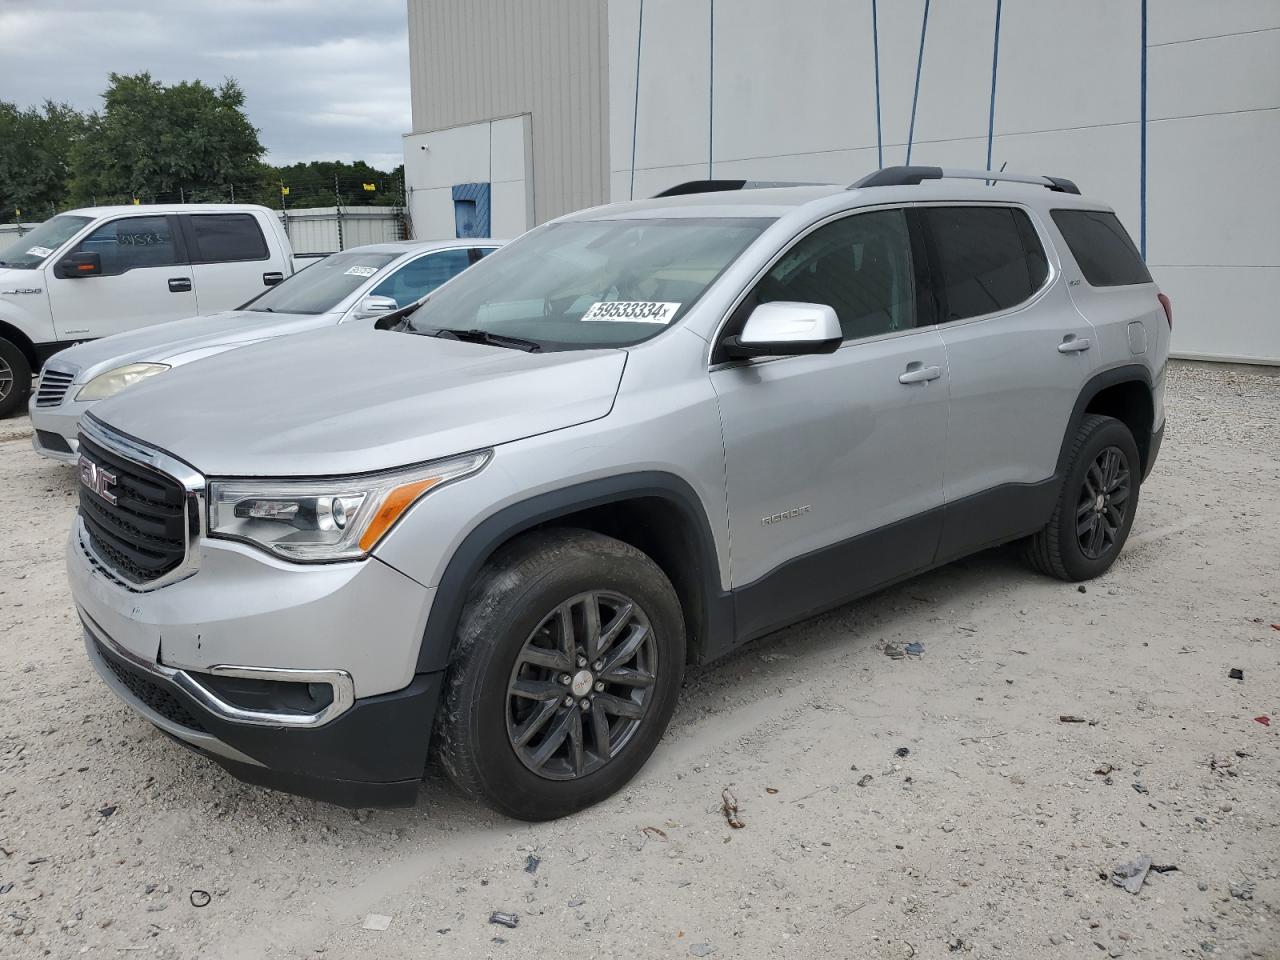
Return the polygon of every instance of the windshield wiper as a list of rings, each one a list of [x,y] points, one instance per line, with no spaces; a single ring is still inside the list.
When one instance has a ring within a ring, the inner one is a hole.
[[[528,352],[539,352],[542,348],[541,344],[532,340],[498,334],[479,329],[463,329],[441,328],[429,334],[431,336],[452,338],[460,341],[482,343],[495,346],[521,350]]]

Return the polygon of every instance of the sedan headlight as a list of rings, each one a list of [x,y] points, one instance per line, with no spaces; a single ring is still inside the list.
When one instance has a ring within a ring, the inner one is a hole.
[[[210,536],[245,541],[293,561],[328,561],[359,558],[367,555],[410,507],[432,489],[477,472],[489,461],[490,453],[486,451],[387,473],[343,479],[317,480],[214,480],[209,487],[209,528]]]
[[[131,363],[105,372],[91,379],[76,395],[77,401],[93,401],[105,399],[116,394],[135,383],[170,369],[170,365],[157,363]]]

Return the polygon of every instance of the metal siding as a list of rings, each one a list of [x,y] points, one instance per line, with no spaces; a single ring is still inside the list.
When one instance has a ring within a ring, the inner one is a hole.
[[[527,113],[532,117],[534,217],[539,222],[606,200],[607,151],[606,140],[607,107],[606,0],[413,0],[408,1],[413,132],[420,133]]]

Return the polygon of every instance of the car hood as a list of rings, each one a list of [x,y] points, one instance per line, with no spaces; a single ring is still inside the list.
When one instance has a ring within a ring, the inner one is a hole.
[[[340,314],[280,314],[244,310],[193,317],[149,326],[73,346],[56,354],[58,364],[77,367],[76,383],[84,383],[101,373],[129,363],[146,362],[176,366],[229,349],[280,336],[336,325]]]
[[[602,418],[611,410],[627,356],[619,349],[539,353],[345,325],[225,353],[142,382],[96,406],[92,415],[117,430],[176,455],[209,476],[297,476],[360,473],[403,466],[504,443]]]

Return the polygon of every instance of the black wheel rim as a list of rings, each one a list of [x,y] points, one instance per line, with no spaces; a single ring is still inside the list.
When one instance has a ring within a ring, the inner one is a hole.
[[[507,729],[510,743],[523,765],[538,775],[551,780],[573,780],[593,773],[622,754],[634,740],[652,700],[658,669],[657,648],[649,618],[635,601],[614,591],[594,591],[574,596],[547,614],[526,640],[515,660],[507,691]]]
[[[1076,524],[1078,544],[1085,557],[1097,560],[1114,549],[1126,519],[1131,489],[1131,475],[1127,457],[1118,447],[1110,446],[1101,451],[1087,469],[1077,505]]]

